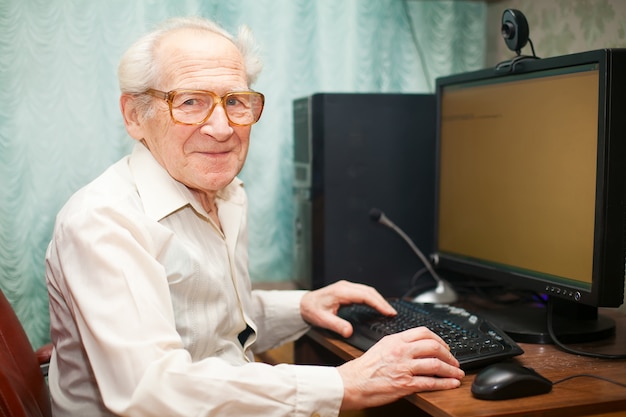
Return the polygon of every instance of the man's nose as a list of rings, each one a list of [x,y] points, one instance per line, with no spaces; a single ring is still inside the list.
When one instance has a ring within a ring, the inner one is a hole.
[[[215,107],[208,120],[203,125],[201,129],[203,132],[215,138],[216,140],[221,141],[227,140],[233,134],[233,128],[230,124],[225,111],[222,105],[218,104]]]

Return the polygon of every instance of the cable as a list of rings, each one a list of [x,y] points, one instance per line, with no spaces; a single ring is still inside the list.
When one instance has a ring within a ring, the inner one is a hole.
[[[536,58],[537,58],[534,47],[532,40],[529,37],[528,42],[530,45],[532,52],[532,56]]]
[[[582,377],[586,377],[598,379],[626,388],[626,384],[620,382],[612,379],[596,375],[590,374],[575,374],[577,375],[573,375],[563,378],[552,383],[552,385],[555,385],[566,381],[575,378]]]
[[[560,348],[566,352],[572,354],[595,358],[608,359],[614,360],[621,359],[626,359],[626,354],[611,354],[597,353],[579,350],[571,348],[559,341],[556,335],[553,325],[553,303],[551,298],[549,298],[548,301],[547,324],[547,328],[550,336],[554,343]]]
[[[408,291],[406,291],[402,298],[408,298],[412,296],[415,289],[418,285],[417,284],[417,280],[429,270],[425,267],[423,267],[415,273],[411,279],[410,287]]]
[[[426,268],[424,265],[424,267],[417,271],[414,275],[411,280],[411,286],[413,287],[417,285],[417,281],[424,273],[428,272],[427,266]]]
[[[503,72],[506,70],[513,73],[515,72],[516,65],[520,62],[530,59],[540,59],[536,54],[532,40],[528,37],[528,42],[531,48],[532,56],[525,55],[521,55],[521,50],[516,51],[517,56],[510,60],[504,61],[497,64],[495,68],[495,72]]]

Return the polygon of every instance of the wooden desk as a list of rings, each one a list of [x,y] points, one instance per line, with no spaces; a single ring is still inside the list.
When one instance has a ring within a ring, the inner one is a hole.
[[[421,393],[406,397],[403,410],[412,411],[410,415],[425,415],[446,417],[485,416],[561,416],[566,417],[595,415],[600,416],[626,416],[626,388],[594,378],[580,377],[555,385],[550,393],[542,395],[502,401],[488,401],[475,399],[472,395],[470,389],[477,371],[469,371],[463,381],[461,387],[456,390]],[[551,345],[519,344],[526,352],[515,359],[525,366],[533,368],[553,382],[571,375],[586,373],[606,377],[626,384],[626,360],[612,361],[585,357],[568,354]],[[327,332],[313,329],[295,344],[295,363],[336,365],[362,355],[361,351],[334,337],[330,336]],[[626,315],[610,309],[606,313],[619,321],[616,337],[604,341],[577,345],[580,349],[601,351],[607,353],[626,353]],[[392,415],[383,411],[379,415]]]

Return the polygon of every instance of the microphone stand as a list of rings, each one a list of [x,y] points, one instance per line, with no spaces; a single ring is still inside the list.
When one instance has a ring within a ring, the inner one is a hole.
[[[370,217],[372,220],[382,224],[392,229],[410,246],[413,251],[419,258],[427,269],[434,280],[436,281],[437,285],[434,289],[423,292],[412,299],[413,302],[428,303],[434,303],[449,304],[457,301],[458,297],[457,293],[449,283],[438,275],[428,260],[415,244],[411,238],[401,229],[385,216],[383,212],[373,207],[370,212]]]

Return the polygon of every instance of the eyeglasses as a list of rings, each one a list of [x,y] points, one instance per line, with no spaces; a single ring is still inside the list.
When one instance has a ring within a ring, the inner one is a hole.
[[[230,123],[239,126],[248,126],[257,122],[260,118],[264,105],[264,95],[258,92],[249,91],[228,93],[221,97],[211,91],[195,90],[174,90],[165,92],[153,89],[148,89],[145,94],[168,101],[171,118],[175,123],[187,125],[196,125],[205,123],[211,115],[217,104],[221,104]]]

